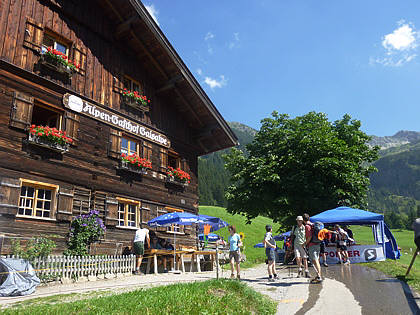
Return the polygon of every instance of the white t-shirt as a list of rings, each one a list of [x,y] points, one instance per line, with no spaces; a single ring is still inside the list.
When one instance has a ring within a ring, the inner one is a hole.
[[[145,228],[141,228],[136,231],[134,239],[134,242],[144,242],[147,235],[148,238],[149,234],[149,230]]]

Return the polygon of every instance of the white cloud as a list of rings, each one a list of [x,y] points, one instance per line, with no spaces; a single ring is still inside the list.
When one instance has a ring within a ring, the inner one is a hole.
[[[198,68],[197,70],[197,74],[201,76],[202,76],[203,73],[201,68]]]
[[[207,41],[214,38],[216,36],[211,32],[209,31],[206,35],[204,39],[206,40],[204,41]]]
[[[382,44],[385,49],[389,51],[398,50],[396,51],[401,51],[413,49],[417,47],[417,32],[408,24],[403,24],[397,29],[392,32],[392,33],[385,35]]]
[[[159,27],[160,25],[158,21],[157,17],[159,13],[159,11],[155,8],[153,4],[149,5],[145,5],[145,7],[154,20]]]
[[[373,64],[377,63],[386,66],[392,66],[399,67],[413,60],[417,55],[416,51],[419,43],[420,34],[412,23],[407,23],[403,20],[398,22],[398,27],[392,32],[384,36],[382,42],[382,46],[385,50],[385,57],[371,58],[369,64]]]
[[[220,75],[220,80],[214,79],[210,77],[206,76],[204,82],[206,84],[212,89],[216,88],[220,88],[226,85],[227,84],[227,80],[225,79],[224,75]]]

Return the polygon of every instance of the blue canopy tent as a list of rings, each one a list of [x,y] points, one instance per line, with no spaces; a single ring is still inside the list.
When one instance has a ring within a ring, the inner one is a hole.
[[[281,234],[277,235],[273,237],[275,241],[280,241],[284,240],[288,237],[290,236],[291,232],[292,231],[288,231]],[[264,244],[262,242],[254,245],[254,248],[264,248]]]
[[[390,259],[399,259],[401,255],[394,237],[389,229],[384,222],[384,218],[382,214],[375,213],[363,210],[346,207],[339,207],[334,209],[328,210],[311,217],[312,222],[318,221],[327,224],[357,225],[371,225],[376,243],[382,246],[386,257]]]

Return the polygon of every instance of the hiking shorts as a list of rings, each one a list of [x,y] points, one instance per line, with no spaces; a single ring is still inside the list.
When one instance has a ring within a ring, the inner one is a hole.
[[[233,258],[235,262],[238,263],[240,262],[240,255],[239,251],[230,251],[229,254],[229,260],[231,261]]]
[[[304,247],[302,246],[304,245],[297,245],[295,246],[294,247],[294,253],[296,258],[307,258],[307,255]]]
[[[348,250],[347,249],[346,242],[344,241],[339,241],[341,242],[337,242],[337,249],[344,251]]]
[[[321,242],[320,245],[320,254],[322,254],[326,253],[325,249],[325,245],[326,246],[324,242]]]
[[[275,254],[276,252],[274,248],[266,248],[266,256],[268,261],[275,261]]]
[[[311,245],[308,249],[309,255],[312,261],[319,260],[320,252],[320,244],[315,244],[317,245]]]
[[[140,242],[134,242],[134,253],[138,256],[143,256],[144,254],[144,242],[138,241]]]

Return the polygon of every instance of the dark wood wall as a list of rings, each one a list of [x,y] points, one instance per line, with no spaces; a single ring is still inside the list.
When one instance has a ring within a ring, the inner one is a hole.
[[[192,138],[192,131],[184,121],[183,113],[177,110],[164,95],[157,94],[155,84],[128,46],[112,38],[112,24],[91,1],[68,1],[67,11],[60,10],[54,5],[61,1],[21,0],[2,0],[0,6],[0,114],[0,232],[9,235],[31,236],[52,233],[58,242],[60,251],[64,248],[71,219],[75,215],[73,199],[64,197],[74,194],[78,188],[88,190],[94,197],[101,195],[105,201],[101,215],[107,224],[108,230],[101,246],[111,253],[116,249],[116,243],[130,244],[134,231],[116,228],[116,214],[115,198],[119,196],[142,201],[151,207],[142,216],[152,218],[158,215],[157,206],[172,206],[196,213],[197,191],[197,153]],[[103,105],[165,134],[171,140],[172,146],[187,162],[187,168],[192,176],[192,183],[183,191],[175,191],[168,188],[159,171],[159,146],[153,144],[153,171],[140,180],[132,181],[124,179],[116,173],[117,160],[108,156],[110,133],[111,127],[80,115],[76,142],[63,157],[46,157],[30,150],[25,143],[27,130],[10,127],[10,116],[16,90],[46,103],[62,107],[62,98],[65,92],[70,92]],[[86,54],[86,63],[83,70],[74,74],[69,82],[39,72],[37,65],[41,53],[24,45],[28,19],[43,29],[57,33]],[[19,177],[59,185],[64,194],[59,199],[55,221],[43,221],[16,217],[19,192],[15,190]],[[140,82],[147,97],[151,99],[151,108],[149,113],[134,112],[120,107],[121,96],[114,87],[120,83],[125,74]],[[193,246],[196,241],[194,229],[186,228],[186,235],[180,236],[180,241]],[[167,238],[173,237],[158,229]]]

